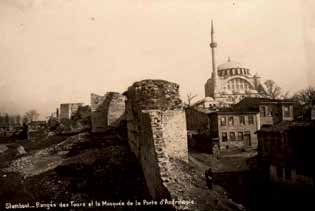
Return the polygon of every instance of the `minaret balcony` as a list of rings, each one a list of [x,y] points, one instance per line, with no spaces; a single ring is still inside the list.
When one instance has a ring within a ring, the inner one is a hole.
[[[212,48],[216,48],[217,47],[217,43],[213,42],[211,43],[210,44],[211,49]]]

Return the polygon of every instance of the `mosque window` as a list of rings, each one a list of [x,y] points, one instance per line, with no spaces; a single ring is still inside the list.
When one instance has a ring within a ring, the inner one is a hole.
[[[230,75],[233,75],[232,69],[230,69],[229,72]]]
[[[230,84],[229,83],[227,87],[228,87],[229,90],[230,88]]]

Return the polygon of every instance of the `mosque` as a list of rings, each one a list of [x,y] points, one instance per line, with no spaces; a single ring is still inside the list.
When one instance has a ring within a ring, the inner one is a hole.
[[[206,108],[214,106],[217,107],[227,107],[232,104],[238,103],[242,99],[245,97],[263,97],[266,92],[266,88],[261,81],[259,76],[251,74],[250,69],[236,61],[232,61],[229,57],[226,63],[221,64],[216,67],[215,58],[215,48],[217,47],[217,43],[214,40],[214,33],[213,22],[211,22],[211,42],[210,44],[212,56],[212,73],[211,77],[206,81],[205,88],[205,98],[195,103],[197,106],[201,106]]]

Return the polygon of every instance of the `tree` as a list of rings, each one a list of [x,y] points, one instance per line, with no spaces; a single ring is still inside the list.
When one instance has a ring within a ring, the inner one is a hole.
[[[299,104],[304,105],[311,105],[312,101],[315,100],[315,87],[311,87],[311,86],[307,88],[299,91],[292,96],[293,100],[297,101]]]
[[[264,82],[264,84],[266,87],[266,97],[273,99],[275,99],[279,98],[282,93],[282,91],[280,87],[272,80],[268,80]]]
[[[196,95],[192,95],[194,94],[190,93],[188,94],[187,95],[187,101],[189,108],[191,105],[191,103],[194,98],[198,96]]]
[[[4,119],[4,123],[7,127],[10,123],[10,121],[9,114],[7,113],[5,113]]]
[[[16,117],[16,123],[19,125],[21,125],[21,116],[18,114]]]
[[[27,123],[29,122],[36,121],[38,118],[40,114],[35,110],[33,110],[35,109],[31,110],[25,113],[24,117],[23,118],[23,122]]]

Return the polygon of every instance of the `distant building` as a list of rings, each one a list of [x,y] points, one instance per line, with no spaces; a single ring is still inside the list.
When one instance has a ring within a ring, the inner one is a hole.
[[[238,102],[245,97],[262,97],[266,93],[266,89],[263,83],[261,83],[260,78],[256,75],[251,75],[250,69],[243,65],[238,62],[232,61],[231,62],[230,57],[227,62],[216,67],[215,56],[215,48],[217,47],[217,43],[214,40],[214,32],[213,25],[211,22],[211,41],[210,45],[212,52],[212,73],[211,78],[208,79],[205,85],[205,96],[213,98],[213,102],[217,102],[224,106],[228,106]]]
[[[251,111],[219,111],[209,114],[210,121],[210,137],[213,144],[218,144],[220,150],[232,149],[236,148],[240,149],[245,148],[257,148],[258,143],[256,133],[260,126],[259,119],[259,113]]]
[[[314,99],[309,103],[305,103],[307,104],[302,105],[302,119],[308,121],[313,120],[311,121],[315,120],[315,99]]]
[[[83,103],[64,103],[66,104],[61,104],[60,107],[60,112],[59,116],[60,120],[65,119],[71,119],[71,116],[77,112],[80,106],[83,106]]]
[[[285,121],[275,125],[265,125],[257,132],[258,140],[258,156],[260,165],[270,177],[271,180],[275,182],[279,182],[291,184],[302,184],[315,185],[315,164],[314,166],[315,155],[314,151],[315,147],[315,121]]]

